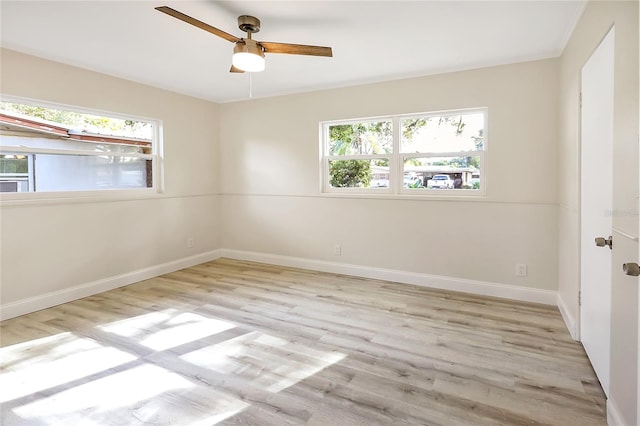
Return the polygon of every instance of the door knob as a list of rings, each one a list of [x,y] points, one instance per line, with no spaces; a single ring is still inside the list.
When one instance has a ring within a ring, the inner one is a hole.
[[[636,263],[626,263],[624,264],[623,265],[623,271],[626,275],[633,276],[639,276],[640,274],[640,266]]]
[[[607,240],[603,237],[599,237],[595,238],[595,240],[596,246],[600,247],[609,246],[610,249],[612,249],[612,243],[613,245],[612,236],[609,236]]]

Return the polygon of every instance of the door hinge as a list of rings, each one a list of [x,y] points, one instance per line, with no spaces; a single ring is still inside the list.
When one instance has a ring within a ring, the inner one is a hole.
[[[579,107],[582,107],[582,92],[580,92],[579,95]]]
[[[581,305],[581,291],[579,291],[578,296],[578,303],[580,307]]]

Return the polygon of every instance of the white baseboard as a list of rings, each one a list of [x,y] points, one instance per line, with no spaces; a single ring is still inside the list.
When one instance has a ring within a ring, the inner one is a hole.
[[[568,329],[571,336],[574,340],[579,341],[580,339],[578,328],[578,324],[575,319],[570,313],[563,298],[561,296],[558,292],[557,305],[564,321]]]
[[[557,291],[534,289],[525,287],[465,279],[388,269],[302,258],[253,252],[225,249],[220,249],[221,257],[265,263],[348,275],[417,285],[431,288],[455,291],[522,301],[552,305],[557,305]]]
[[[624,422],[620,413],[615,404],[611,399],[607,399],[606,407],[607,415],[607,422],[608,426],[632,426]]]
[[[188,257],[141,269],[127,273],[95,281],[58,291],[47,293],[42,295],[5,304],[0,306],[0,320],[8,319],[75,300],[151,278],[181,269],[220,258],[220,249]]]
[[[373,267],[278,255],[254,252],[225,249],[220,249],[111,277],[26,299],[1,305],[0,310],[0,321],[93,295],[181,269],[223,257],[319,271],[418,285],[424,287],[454,291],[552,305],[561,304],[556,291],[544,290],[487,282]]]

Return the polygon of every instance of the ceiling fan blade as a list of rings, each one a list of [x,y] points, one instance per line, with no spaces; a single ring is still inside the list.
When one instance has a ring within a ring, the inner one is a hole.
[[[300,55],[323,56],[328,57],[332,57],[332,49],[329,47],[293,44],[273,42],[265,42],[259,41],[258,43],[263,47],[265,52],[270,53],[295,54]]]
[[[246,72],[232,65],[230,69],[230,72],[233,73],[242,73]]]
[[[222,38],[235,43],[241,39],[226,32],[205,23],[182,13],[167,6],[162,6],[160,7],[156,7],[155,9],[166,14],[204,30]]]

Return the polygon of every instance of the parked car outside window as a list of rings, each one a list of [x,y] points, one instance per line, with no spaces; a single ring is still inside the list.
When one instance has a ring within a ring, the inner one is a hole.
[[[432,189],[451,189],[454,185],[453,181],[449,175],[439,174],[433,176],[427,183],[427,188]]]

